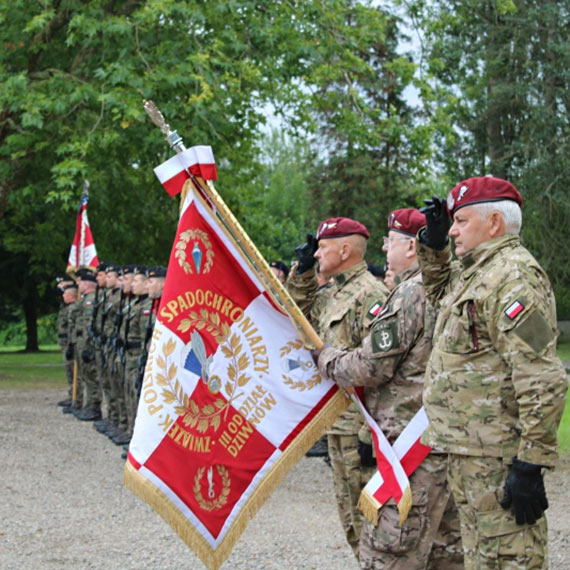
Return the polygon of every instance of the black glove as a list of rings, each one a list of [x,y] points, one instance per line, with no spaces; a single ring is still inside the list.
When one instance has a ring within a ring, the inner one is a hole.
[[[445,201],[440,199],[434,195],[431,200],[424,200],[425,206],[420,208],[420,212],[424,213],[426,216],[427,227],[421,231],[419,236],[420,242],[435,250],[442,250],[448,244],[448,234],[450,226],[450,219],[447,212]]]
[[[86,363],[88,363],[92,361],[93,360],[93,356],[90,350],[83,350],[81,353],[81,357],[83,362]]]
[[[306,242],[298,246],[294,250],[298,260],[297,273],[300,274],[312,268],[316,262],[314,255],[318,248],[318,240],[309,232],[306,237]]]
[[[548,508],[548,504],[543,479],[541,472],[541,466],[529,463],[519,460],[515,457],[509,474],[506,480],[504,490],[504,497],[500,504],[506,511],[512,506],[517,524],[522,525],[526,523],[533,524],[542,516],[544,511]]]
[[[69,344],[66,349],[65,354],[65,358],[68,360],[72,360],[74,357],[74,350],[73,345]]]
[[[360,462],[362,466],[369,467],[373,467],[378,466],[373,454],[373,445],[363,442],[359,438],[358,443],[358,453],[360,457]]]

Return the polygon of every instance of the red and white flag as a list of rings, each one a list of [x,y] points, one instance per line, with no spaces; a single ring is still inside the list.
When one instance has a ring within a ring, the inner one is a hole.
[[[420,442],[421,436],[428,426],[428,419],[423,406],[416,414],[397,439],[392,446],[376,422],[370,415],[358,396],[354,394],[353,398],[360,407],[371,430],[376,454],[378,470],[369,481],[361,493],[358,505],[367,519],[374,524],[378,523],[378,511],[389,499],[393,498],[397,505],[400,517],[400,525],[405,522],[412,504],[412,493],[408,477],[419,465],[431,451],[431,447],[425,445]]]
[[[212,150],[210,146],[193,146],[174,156],[154,169],[155,174],[170,196],[172,197],[180,193],[184,184],[190,177],[190,173],[205,180],[213,180],[217,179],[217,172]]]
[[[66,272],[72,273],[83,267],[89,268],[95,270],[99,263],[95,246],[87,215],[88,195],[82,198],[76,221],[76,229],[69,255]]]
[[[331,381],[321,378],[294,325],[274,301],[224,225],[199,193],[192,188],[183,204],[148,358],[136,421],[125,468],[125,485],[155,508],[210,569],[220,567],[248,522],[289,470],[346,407],[346,400]]]

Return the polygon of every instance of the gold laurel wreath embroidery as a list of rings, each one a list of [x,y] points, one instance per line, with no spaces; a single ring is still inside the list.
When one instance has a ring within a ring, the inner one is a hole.
[[[185,425],[192,427],[202,421],[208,421],[216,430],[220,424],[220,415],[224,410],[228,410],[234,400],[242,394],[237,392],[237,388],[244,387],[252,378],[244,372],[250,365],[250,360],[246,353],[242,353],[243,349],[238,334],[232,334],[228,323],[221,323],[221,319],[217,313],[201,309],[199,313],[193,311],[189,313],[189,318],[182,319],[177,329],[181,332],[186,332],[193,327],[197,330],[205,330],[211,334],[221,347],[222,352],[226,358],[230,359],[227,369],[228,380],[224,388],[230,399],[217,410],[206,404],[201,410],[193,400],[189,400],[183,421]]]
[[[162,352],[163,356],[158,356],[156,360],[157,365],[162,369],[162,373],[157,373],[155,379],[158,386],[162,386],[163,390],[161,394],[163,401],[168,404],[176,402],[175,411],[176,415],[183,416],[183,421],[186,426],[195,427],[201,433],[205,432],[210,426],[216,430],[220,425],[221,421],[219,415],[227,404],[220,398],[216,399],[212,404],[206,404],[200,409],[198,405],[188,397],[178,379],[172,384],[177,372],[177,366],[172,363],[168,366],[168,358],[175,349],[176,344],[173,339],[170,339],[162,345]],[[190,412],[192,412],[191,419],[187,420]]]
[[[288,376],[283,374],[284,384],[288,386],[293,389],[298,389],[299,391],[310,390],[322,382],[322,378],[317,371],[310,379],[305,382],[303,381],[299,381],[295,382],[292,378]]]
[[[202,509],[208,511],[217,510],[227,503],[230,487],[230,480],[228,470],[221,465],[216,465],[216,469],[222,480],[222,490],[219,496],[213,500],[204,500],[204,499],[200,490],[200,482],[203,476],[206,467],[200,467],[197,472],[194,481],[193,491],[196,499]]]
[[[293,350],[298,350],[302,348],[303,346],[303,342],[300,338],[296,341],[290,341],[286,343],[287,344],[280,348],[280,357],[282,358],[288,354]]]
[[[308,380],[306,381],[295,381],[290,377],[284,374],[282,376],[284,380],[284,384],[293,389],[296,389],[300,391],[309,390],[321,383],[322,379],[318,371]],[[280,350],[280,357],[282,358],[290,353],[294,350],[300,350],[304,345],[303,340],[299,339],[298,340],[287,342]]]
[[[175,256],[185,273],[192,275],[193,271],[188,261],[186,261],[186,250],[188,243],[191,239],[198,239],[202,241],[207,248],[206,259],[206,263],[203,269],[203,273],[207,273],[212,266],[214,253],[207,234],[200,230],[195,230],[189,229],[182,233],[179,240],[175,246],[176,251]]]

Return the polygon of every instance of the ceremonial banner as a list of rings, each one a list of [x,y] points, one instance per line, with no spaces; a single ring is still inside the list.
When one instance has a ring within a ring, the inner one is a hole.
[[[154,507],[211,570],[220,567],[246,525],[291,467],[297,462],[346,407],[347,400],[331,381],[321,378],[291,319],[281,310],[274,291],[264,285],[264,277],[242,250],[242,241],[227,229],[226,220],[219,219],[220,207],[213,209],[201,191],[196,191],[189,180],[171,255],[166,280],[147,363],[136,421],[125,468],[125,485]]]
[[[84,195],[81,201],[79,210],[76,221],[76,229],[69,255],[66,272],[72,274],[81,267],[89,268],[95,270],[99,263],[93,238],[87,215],[88,196]]]
[[[410,484],[408,478],[431,451],[431,447],[421,444],[420,439],[428,424],[428,419],[423,406],[416,414],[397,439],[392,447],[387,439],[375,421],[369,414],[357,395],[352,398],[357,402],[364,414],[371,431],[375,448],[378,470],[369,481],[361,493],[358,505],[367,519],[373,524],[378,525],[379,509],[392,497],[397,505],[400,517],[400,525],[405,522],[412,504],[412,496]]]
[[[190,173],[205,180],[213,180],[217,179],[217,171],[212,151],[210,146],[194,146],[183,151],[169,159],[154,169],[155,174],[170,196],[174,196],[182,190],[184,184],[190,177]]]

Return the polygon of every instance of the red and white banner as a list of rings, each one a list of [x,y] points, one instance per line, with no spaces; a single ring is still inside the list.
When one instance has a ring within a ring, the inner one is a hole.
[[[425,445],[420,442],[421,436],[428,426],[428,419],[423,407],[418,411],[396,440],[392,446],[376,422],[370,415],[358,395],[353,395],[353,399],[360,407],[371,430],[376,454],[378,470],[363,489],[359,502],[359,507],[370,522],[377,525],[378,519],[378,511],[389,499],[393,498],[397,505],[400,517],[400,525],[405,522],[412,504],[412,496],[410,484],[408,477],[419,465],[431,451],[431,447]]]
[[[171,197],[177,195],[181,191],[184,184],[190,177],[190,173],[205,180],[213,180],[217,179],[217,172],[212,150],[210,146],[193,146],[174,156],[154,169],[155,174],[168,193]]]
[[[71,273],[82,267],[90,268],[94,271],[99,264],[99,262],[93,238],[87,215],[88,195],[82,198],[76,221],[76,229],[69,255],[66,272]]]
[[[156,509],[210,569],[220,567],[248,522],[285,475],[346,407],[346,400],[331,381],[321,378],[292,321],[280,310],[223,225],[202,196],[192,189],[185,199],[169,263],[167,277],[150,348],[135,426],[125,469],[125,485]]]

